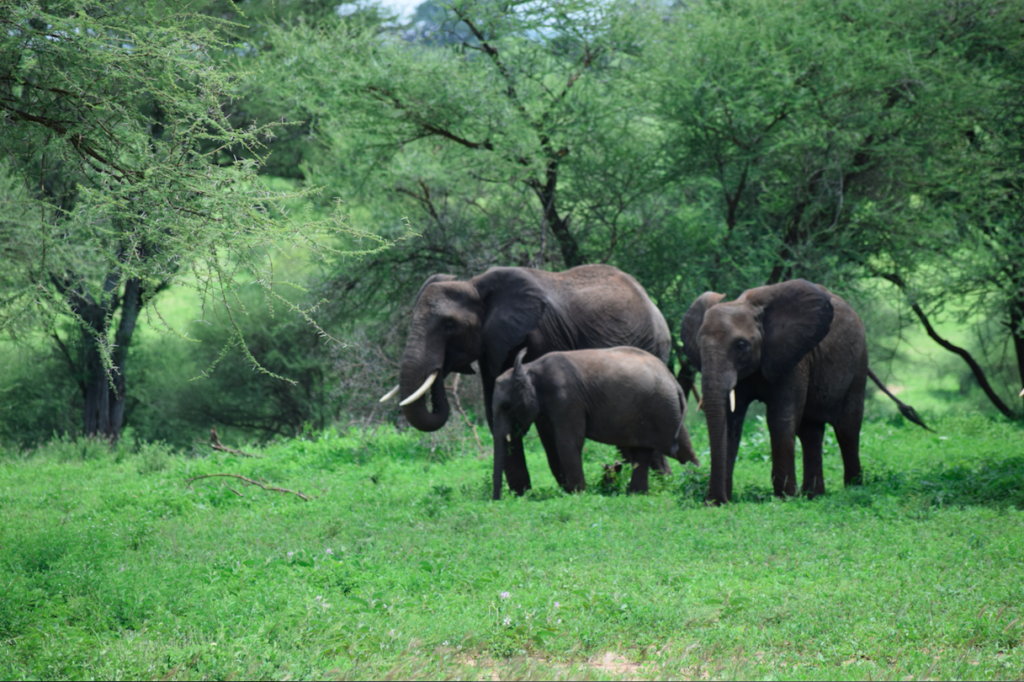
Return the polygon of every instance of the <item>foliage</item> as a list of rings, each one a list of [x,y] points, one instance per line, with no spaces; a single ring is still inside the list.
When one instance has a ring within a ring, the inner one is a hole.
[[[866,425],[863,443],[868,485],[843,490],[835,443],[826,442],[826,480],[832,492],[819,500],[753,501],[770,474],[763,428],[749,430],[736,469],[739,492],[753,500],[714,510],[687,495],[691,472],[657,485],[650,496],[557,493],[536,438],[527,444],[538,487],[528,498],[487,501],[489,462],[444,447],[445,437],[384,428],[282,442],[258,451],[258,460],[211,452],[209,458],[183,459],[161,444],[106,446],[93,440],[57,440],[32,453],[7,451],[0,462],[0,502],[7,520],[0,529],[0,631],[4,649],[0,667],[3,678],[140,677],[475,677],[488,675],[569,678],[617,674],[597,666],[606,658],[639,667],[617,673],[628,677],[762,677],[784,671],[787,678],[1013,677],[1022,666],[1020,506],[1019,425],[973,417],[938,420],[938,435],[877,421]],[[237,473],[314,496],[309,502],[224,479],[184,480],[218,471]],[[594,483],[615,449],[586,444],[587,477]],[[695,428],[697,450],[708,446]]]
[[[830,286],[847,296],[862,297],[876,276],[901,284],[915,303],[926,300],[933,315],[963,296],[958,307],[977,322],[994,313],[1016,330],[1013,299],[1020,288],[1013,267],[1020,231],[1010,211],[1013,154],[1006,155],[1020,128],[1005,125],[1020,53],[1019,2],[840,3],[811,1],[781,4],[747,0],[702,3],[673,14],[662,50],[651,57],[651,67],[659,76],[652,91],[667,125],[670,177],[691,201],[707,207],[713,235],[695,260],[709,289],[737,292],[752,285],[800,276]],[[994,294],[998,303],[979,307],[978,297]],[[952,258],[959,264],[952,272],[946,267]]]
[[[229,426],[264,439],[274,436],[298,436],[306,429],[321,431],[337,417],[328,401],[325,341],[307,323],[292,316],[275,315],[272,307],[267,305],[256,286],[238,292],[248,314],[238,319],[237,323],[252,356],[267,372],[259,372],[246,357],[230,349],[237,342],[222,325],[192,324],[190,337],[197,341],[191,359],[194,379],[170,397],[170,411],[174,418],[184,423]],[[288,377],[289,381],[280,381],[279,377]]]
[[[394,18],[383,8],[370,2],[339,3],[335,0],[212,0],[200,6],[202,12],[221,20],[216,27],[227,43],[227,51],[210,54],[230,70],[244,73],[258,71],[257,63],[261,57],[280,47],[274,44],[276,29],[298,26],[319,29],[341,23],[348,30],[364,30],[380,26]],[[275,126],[273,136],[261,141],[263,146],[254,151],[241,144],[230,144],[227,148],[237,158],[257,158],[260,163],[260,174],[299,180],[305,179],[304,166],[322,144],[311,128],[312,114],[301,101],[282,102],[272,80],[262,75],[240,81],[229,99],[221,104],[226,119],[234,128],[244,129],[250,126]]]
[[[67,369],[65,360],[55,348],[36,349],[22,345],[6,344],[0,347],[0,365],[6,369],[0,374],[0,442],[23,447],[33,447],[58,435],[76,435],[81,433],[81,395],[77,385]]]
[[[893,294],[876,286],[879,278],[902,277],[912,301],[925,301],[932,316],[952,304],[977,320],[996,313],[1014,329],[1016,275],[991,270],[1015,263],[1014,172],[1019,63],[1019,2],[836,3],[807,0],[781,4],[755,0],[665,6],[642,3],[515,3],[505,6],[473,0],[422,5],[410,26],[321,22],[272,31],[275,52],[262,55],[266,89],[280,94],[284,107],[303,108],[319,148],[305,155],[305,177],[352,201],[353,210],[396,234],[408,223],[419,236],[372,260],[339,264],[323,287],[336,315],[381,341],[424,277],[440,271],[470,276],[498,263],[561,269],[582,262],[609,262],[635,275],[653,296],[674,329],[690,301],[707,288],[737,294],[745,288],[799,276],[823,283],[858,303]],[[952,258],[963,264],[954,283],[942,266]],[[989,372],[1007,366],[1006,358],[987,353]]]
[[[644,117],[634,81],[640,77],[636,54],[657,16],[633,4],[588,2],[494,4],[476,0],[435,6],[413,37],[380,28],[357,33],[345,26],[297,29],[274,38],[282,54],[270,55],[263,69],[289,103],[306,107],[313,116],[312,128],[325,149],[307,165],[307,177],[354,202],[387,231],[401,231],[407,222],[420,235],[377,258],[339,268],[331,290],[347,309],[390,310],[415,290],[426,275],[443,270],[471,276],[495,264],[562,268],[586,262],[606,261],[625,248],[647,249],[640,236],[663,208],[646,205],[649,172],[657,156],[656,130]]]
[[[19,194],[5,185],[5,204],[11,208],[2,230],[20,258],[0,282],[0,328],[17,337],[40,332],[51,338],[72,365],[85,399],[85,432],[118,436],[126,396],[125,364],[139,311],[168,286],[189,286],[199,293],[204,306],[219,306],[240,351],[252,361],[237,323],[236,290],[242,282],[255,280],[274,299],[310,321],[310,313],[277,296],[269,249],[287,242],[321,257],[334,253],[333,239],[347,230],[337,217],[318,220],[288,218],[284,204],[288,194],[271,191],[259,176],[261,143],[274,134],[275,126],[232,128],[220,107],[244,75],[222,69],[210,54],[228,49],[217,29],[222,25],[176,5],[68,0],[46,3],[27,0],[6,4],[0,35],[0,148],[27,189]],[[60,337],[59,318],[72,320],[78,339]],[[233,145],[249,151],[243,159],[229,153]]]

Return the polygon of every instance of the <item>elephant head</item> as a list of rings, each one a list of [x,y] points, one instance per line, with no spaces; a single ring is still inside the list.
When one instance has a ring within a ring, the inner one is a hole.
[[[766,382],[773,383],[788,374],[828,334],[833,318],[831,296],[827,290],[804,280],[793,280],[748,290],[735,300],[722,303],[724,295],[707,291],[693,303],[683,319],[682,333],[685,354],[702,375],[703,402],[711,448],[711,476],[709,500],[718,503],[728,502],[728,421],[735,411],[735,389],[738,383],[759,373]]]
[[[508,443],[512,435],[522,436],[537,419],[540,412],[539,398],[529,372],[524,369],[522,361],[526,353],[525,347],[517,354],[513,368],[500,376],[495,384],[493,399],[493,422],[494,454],[493,471],[494,499],[500,499],[503,474]]]
[[[396,389],[402,397],[403,413],[413,427],[423,431],[433,431],[442,427],[448,419],[449,407],[444,388],[444,379],[450,372],[473,373],[470,363],[479,360],[484,374],[493,378],[499,374],[511,351],[523,345],[527,335],[538,325],[546,305],[546,298],[541,288],[528,273],[516,268],[494,268],[468,281],[457,281],[452,275],[435,275],[426,280],[416,296],[406,347],[401,361],[399,385]],[[433,407],[432,411],[427,404],[428,391]]]

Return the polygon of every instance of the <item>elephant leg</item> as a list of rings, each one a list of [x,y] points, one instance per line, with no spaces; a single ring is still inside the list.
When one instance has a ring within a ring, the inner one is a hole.
[[[654,452],[651,458],[651,467],[660,474],[670,476],[672,473],[671,467],[666,456],[662,453],[658,452]]]
[[[651,463],[657,453],[650,449],[646,448],[632,448],[630,451],[631,458],[634,463],[633,471],[628,489],[628,493],[647,493],[649,489],[649,483],[648,474]]]
[[[493,394],[495,383],[495,379],[482,369],[481,378],[483,390],[483,395],[485,407],[485,415],[488,426],[493,431],[493,412],[492,408]]]
[[[863,478],[859,455],[859,438],[863,412],[863,403],[858,410],[854,410],[844,416],[843,420],[833,426],[844,464],[844,485],[859,485],[863,483]]]
[[[726,481],[726,490],[728,499],[732,499],[733,477],[734,469],[738,454],[738,450],[742,435],[745,414],[749,406],[749,402],[743,400],[737,404],[737,410],[729,415],[727,423],[727,443],[728,447],[726,468],[727,472]]]
[[[775,495],[779,497],[790,496],[795,496],[796,492],[795,449],[795,420],[789,415],[774,415],[770,404],[767,419],[770,437],[772,458],[772,482]]]
[[[798,434],[801,444],[803,460],[803,477],[802,492],[809,498],[825,494],[825,488],[823,478],[822,447],[825,425],[824,423],[812,423],[804,421],[799,427]]]
[[[510,489],[516,494],[521,496],[531,488],[530,476],[527,468],[522,436],[512,435],[507,452],[505,466],[505,476]]]
[[[581,419],[578,425],[576,420],[559,420],[555,435],[556,446],[564,479],[563,488],[568,492],[577,492],[585,490],[586,486],[582,463],[582,448],[584,440],[585,428],[585,420]]]
[[[537,430],[548,460],[551,471],[559,486],[564,489],[566,486],[565,477],[558,453],[556,437],[554,427],[545,419],[540,418],[534,423]]]

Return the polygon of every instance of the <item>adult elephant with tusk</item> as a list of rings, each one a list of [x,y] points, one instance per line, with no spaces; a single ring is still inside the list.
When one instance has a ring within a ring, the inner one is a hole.
[[[401,362],[398,387],[403,413],[413,427],[425,431],[437,430],[446,423],[450,411],[443,380],[451,372],[474,374],[471,363],[479,361],[488,424],[493,427],[492,399],[496,377],[513,365],[517,353],[525,347],[527,363],[551,351],[628,346],[642,348],[667,363],[670,345],[669,330],[661,314],[635,279],[610,265],[583,265],[558,273],[519,267],[497,267],[463,282],[450,275],[433,275],[421,286],[414,303],[408,338]],[[505,471],[510,489],[521,495],[531,486],[523,451],[522,434],[512,435],[507,451]],[[560,485],[567,485],[558,459],[549,455],[551,470]],[[668,473],[668,463],[661,455],[653,463],[658,470]],[[538,424],[542,439],[555,437]],[[394,396],[393,390],[381,400]]]
[[[825,424],[833,426],[844,464],[844,480],[847,485],[860,482],[859,435],[863,416],[866,379],[869,375],[899,406],[903,415],[924,427],[914,410],[896,399],[868,368],[865,328],[858,315],[844,300],[820,286],[801,279],[746,290],[735,301],[723,302],[725,295],[707,291],[694,302],[684,316],[681,332],[685,354],[702,375],[703,403],[712,451],[708,501],[717,505],[731,500],[732,477],[746,410],[753,399],[766,403],[771,447],[773,488],[776,496],[795,495],[795,437],[800,438],[803,454],[802,491],[809,496],[823,494],[822,446]]]

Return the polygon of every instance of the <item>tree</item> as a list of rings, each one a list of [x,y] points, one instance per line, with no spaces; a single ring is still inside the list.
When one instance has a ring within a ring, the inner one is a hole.
[[[973,68],[985,89],[958,127],[955,140],[942,162],[940,180],[921,194],[931,210],[935,238],[929,243],[927,267],[909,268],[905,258],[894,258],[890,268],[881,275],[900,289],[930,336],[945,349],[962,357],[990,401],[1007,417],[1021,416],[999,396],[1016,396],[1024,379],[1024,164],[1024,117],[1024,40],[1011,18],[1020,17],[1024,4],[981,4],[963,18],[970,30],[962,37],[961,58]],[[936,332],[930,317],[950,315],[959,323],[974,325],[982,361],[978,360],[967,350],[951,343]]]
[[[230,343],[254,363],[236,319],[246,311],[235,292],[242,283],[255,280],[272,300],[312,321],[309,311],[275,295],[271,252],[280,243],[291,243],[321,255],[334,252],[331,239],[345,229],[337,220],[299,222],[286,218],[284,204],[296,197],[269,191],[259,177],[261,143],[273,136],[275,127],[231,128],[221,108],[242,79],[221,67],[212,56],[229,50],[218,22],[174,5],[89,0],[19,1],[7,4],[0,20],[0,146],[18,179],[15,218],[2,225],[21,257],[13,274],[0,279],[0,328],[17,338],[41,330],[60,348],[83,393],[85,433],[117,439],[123,423],[128,354],[141,311],[153,308],[154,296],[171,286],[193,287],[201,296],[204,314],[219,307],[222,322],[232,331]],[[248,150],[242,159],[228,153],[232,145]]]
[[[922,274],[942,273],[947,287],[933,286],[935,310],[950,301],[948,258],[965,265],[957,272],[993,284],[992,272],[966,265],[975,259],[1002,262],[1015,250],[1003,236],[1016,232],[1006,220],[1006,201],[994,200],[990,180],[1007,175],[972,158],[980,144],[974,132],[997,108],[992,85],[1004,78],[992,60],[1014,42],[1011,17],[1019,16],[1020,3],[870,3],[806,1],[780,4],[753,0],[705,3],[678,9],[670,16],[663,54],[652,56],[661,75],[654,93],[668,127],[669,177],[691,201],[708,206],[714,233],[703,279],[715,290],[735,290],[800,276],[851,292],[879,277],[903,287]],[[979,364],[969,361],[995,405],[1009,413],[987,384]],[[949,348],[928,322],[926,312],[915,302],[914,309],[932,336]],[[1004,273],[1002,291],[1014,290],[1013,275]],[[966,247],[964,233],[973,231],[980,237]],[[991,217],[996,206],[1001,226],[997,229]]]
[[[214,25],[218,34],[232,49],[210,55],[219,61],[222,68],[242,73],[257,71],[260,59],[273,61],[285,55],[275,54],[275,40],[279,30],[300,26],[314,31],[333,27],[347,31],[375,30],[394,19],[393,15],[378,5],[356,2],[340,3],[335,0],[209,0],[199,8],[203,13],[221,20]],[[284,106],[274,81],[263,77],[252,77],[238,83],[222,106],[226,118],[234,128],[246,128],[252,125],[272,125],[284,121],[289,125],[276,127],[274,138],[261,140],[263,146],[258,151],[260,174],[304,181],[304,165],[314,154],[319,140],[311,132],[312,115],[299,101],[296,106]],[[247,159],[250,153],[243,144],[233,144],[228,147],[232,155]]]
[[[322,183],[356,203],[357,210],[371,210],[385,230],[405,230],[406,221],[421,236],[364,265],[341,271],[335,290],[376,310],[395,301],[395,290],[413,291],[427,274],[447,270],[469,275],[497,263],[567,268],[585,262],[611,262],[648,223],[640,208],[648,197],[647,172],[657,158],[657,127],[643,117],[643,102],[636,97],[636,56],[658,15],[631,4],[576,0],[554,3],[466,1],[433,6],[430,29],[414,32],[377,29],[356,34],[344,27],[312,29],[300,26],[273,39],[287,57],[265,68],[289,95],[289,106],[304,106],[313,116],[311,127],[323,149],[306,167],[308,181]]]

